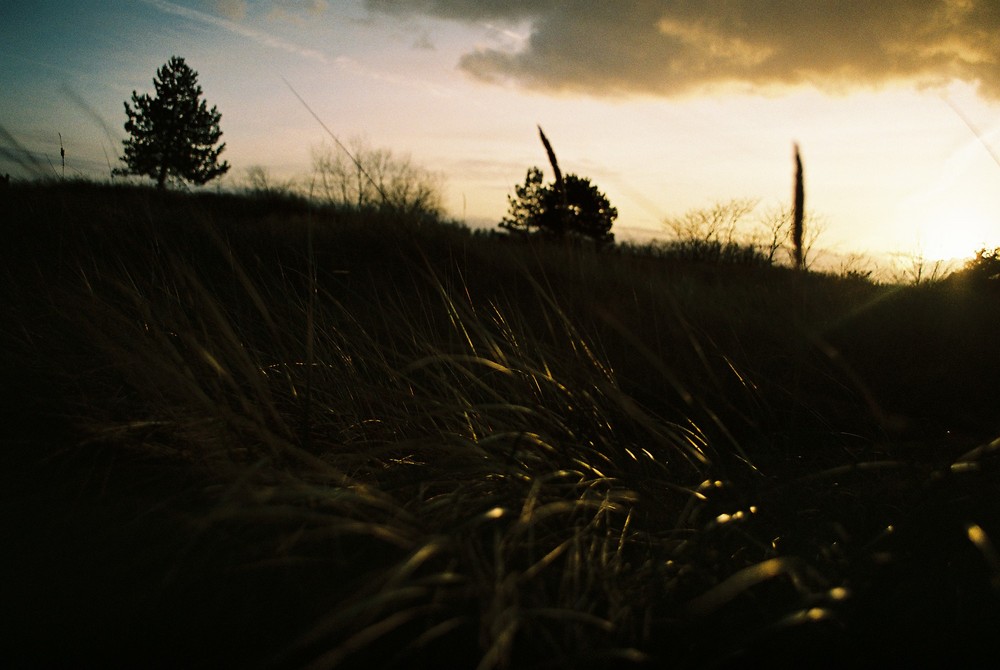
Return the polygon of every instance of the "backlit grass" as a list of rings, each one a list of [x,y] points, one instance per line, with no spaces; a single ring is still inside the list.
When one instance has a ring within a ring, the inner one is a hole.
[[[5,213],[3,367],[8,391],[6,521],[20,551],[7,551],[11,572],[23,576],[7,608],[17,627],[4,653],[25,666],[54,661],[126,664],[155,655],[166,664],[277,667],[540,667],[717,666],[749,660],[963,659],[992,648],[1000,571],[996,553],[1000,367],[995,337],[997,293],[957,282],[905,288],[754,264],[720,265],[644,254],[502,241],[452,225],[312,206],[294,199],[174,194],[88,184],[34,184],[0,192]]]

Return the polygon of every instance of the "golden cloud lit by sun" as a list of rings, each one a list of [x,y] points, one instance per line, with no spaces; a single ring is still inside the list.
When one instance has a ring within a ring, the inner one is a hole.
[[[919,4],[908,0],[781,3],[752,0],[668,2],[580,0],[569,11],[560,3],[519,2],[485,3],[475,0],[366,0],[369,8],[383,13],[428,15],[468,22],[492,20],[531,24],[531,36],[520,49],[479,48],[462,56],[459,66],[474,77],[488,81],[511,81],[531,89],[568,90],[599,96],[633,94],[681,95],[738,82],[761,89],[806,84],[839,92],[850,86],[867,87],[904,80],[918,85],[939,84],[954,79],[978,83],[985,94],[1000,97],[1000,42],[993,37],[1000,31],[1000,15],[993,0],[941,0]]]

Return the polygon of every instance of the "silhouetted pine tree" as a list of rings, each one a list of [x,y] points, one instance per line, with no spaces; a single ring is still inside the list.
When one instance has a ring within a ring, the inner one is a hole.
[[[159,69],[154,80],[156,96],[132,94],[133,109],[128,102],[124,103],[128,118],[124,126],[130,137],[123,141],[124,153],[121,159],[127,167],[114,170],[118,174],[131,174],[148,176],[156,180],[157,188],[164,188],[169,177],[201,185],[226,173],[230,167],[229,163],[217,161],[226,144],[215,147],[222,135],[219,125],[221,115],[214,106],[209,110],[205,101],[200,99],[203,91],[197,82],[197,73],[186,64],[183,58],[174,56]]]

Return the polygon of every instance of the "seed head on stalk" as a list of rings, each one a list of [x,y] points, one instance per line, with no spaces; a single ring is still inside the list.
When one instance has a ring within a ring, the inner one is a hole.
[[[798,144],[794,143],[794,150],[795,170],[794,201],[792,235],[794,250],[794,260],[796,269],[803,270],[804,264],[803,243],[804,221],[804,193],[803,168]]]
[[[554,172],[555,186],[556,191],[559,196],[561,205],[560,220],[562,222],[563,228],[560,233],[564,232],[566,227],[566,219],[569,215],[568,201],[565,187],[561,171],[554,151],[548,139],[544,133],[540,125],[538,125],[540,138],[546,150],[549,160]]]

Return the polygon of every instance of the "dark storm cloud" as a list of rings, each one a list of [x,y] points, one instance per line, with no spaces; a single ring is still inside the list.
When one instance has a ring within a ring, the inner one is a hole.
[[[764,0],[540,0],[536,2],[488,0],[365,0],[369,10],[398,14],[418,14],[471,22],[504,20],[531,25],[531,36],[517,52],[484,48],[463,55],[459,67],[485,81],[511,81],[529,88],[606,95],[629,93],[677,95],[728,84],[749,90],[806,84],[833,91],[903,81],[918,85],[931,85],[951,80],[980,81],[984,94],[1000,98],[1000,3],[994,0],[847,0],[840,1]]]

